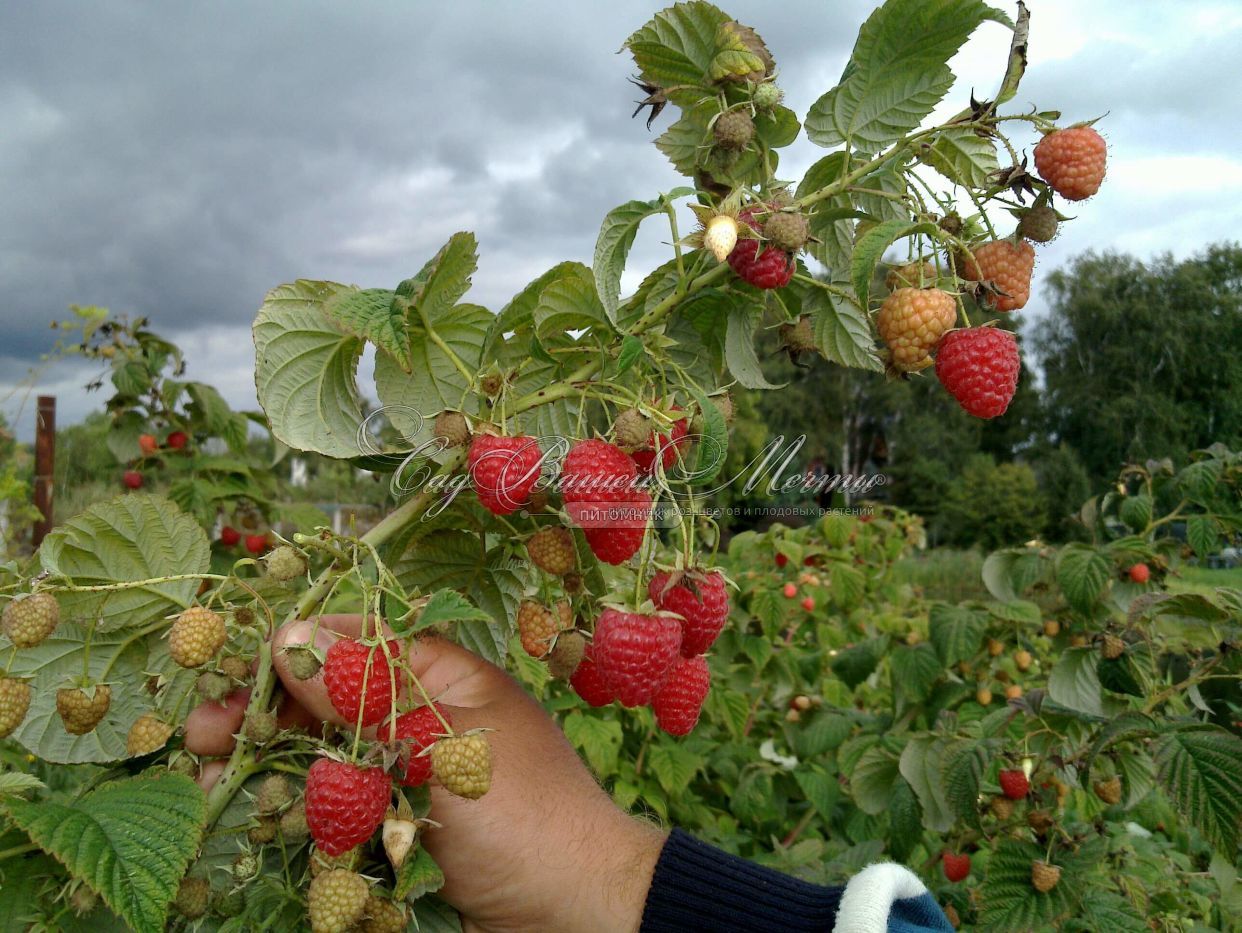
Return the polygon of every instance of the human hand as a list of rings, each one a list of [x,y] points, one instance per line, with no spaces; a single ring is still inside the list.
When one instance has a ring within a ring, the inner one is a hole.
[[[428,830],[421,838],[447,879],[440,894],[461,913],[466,931],[630,931],[638,928],[652,874],[665,834],[624,814],[598,785],[552,719],[506,672],[452,643],[430,637],[409,642],[407,663],[431,696],[445,706],[456,731],[488,726],[494,774],[490,791],[476,802],[457,797],[432,784],[432,817],[443,826]],[[343,723],[328,699],[321,674],[302,682],[290,675],[283,647],[309,643],[314,625],[301,620],[280,628],[273,642],[274,663],[288,697],[279,712],[283,724]],[[202,704],[191,713],[186,724],[186,748],[200,755],[228,755],[244,714],[246,692],[240,691],[223,704]],[[356,636],[361,628],[361,615],[324,615],[316,636],[317,647],[325,651],[338,636]],[[210,762],[203,767],[199,783],[213,784],[224,765]]]

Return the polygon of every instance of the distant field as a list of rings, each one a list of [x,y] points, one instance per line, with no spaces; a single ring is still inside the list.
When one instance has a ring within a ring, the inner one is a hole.
[[[1175,592],[1201,592],[1220,587],[1230,587],[1242,589],[1242,567],[1227,569],[1211,569],[1195,566],[1184,566],[1178,569],[1177,575],[1170,575],[1167,582],[1169,590]]]

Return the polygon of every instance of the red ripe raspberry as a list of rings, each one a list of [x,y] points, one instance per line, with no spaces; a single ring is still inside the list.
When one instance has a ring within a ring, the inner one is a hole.
[[[1128,570],[1128,575],[1131,581],[1138,584],[1146,584],[1150,578],[1150,569],[1146,564],[1140,563],[1131,566]]]
[[[1034,157],[1038,174],[1060,195],[1070,201],[1085,200],[1098,192],[1106,172],[1107,145],[1098,132],[1090,127],[1082,126],[1052,132],[1044,136],[1034,149]]]
[[[602,613],[597,622],[592,650],[594,660],[605,682],[614,692],[622,704],[629,707],[641,706],[649,702],[678,658],[681,641],[681,623],[672,615],[647,615],[608,608]]]
[[[601,672],[594,660],[592,646],[588,646],[580,663],[570,678],[571,685],[580,698],[593,707],[600,707],[613,703],[617,696],[605,681]]]
[[[945,850],[942,856],[942,870],[947,880],[954,883],[964,880],[970,874],[971,860],[969,854],[955,854]]]
[[[950,331],[942,340],[937,353],[935,368],[938,379],[969,414],[985,419],[999,416],[1005,412],[1015,392],[1020,368],[1020,359],[1014,335],[992,326]]]
[[[1006,312],[1023,308],[1029,299],[1035,255],[1033,246],[1024,239],[1015,244],[1012,240],[998,240],[983,244],[975,249],[972,256],[966,257],[960,264],[959,273],[964,280],[988,283],[1000,293],[990,296],[988,301],[997,311]]]
[[[136,490],[142,487],[144,483],[144,477],[139,471],[130,470],[123,473],[123,483],[127,488]]]
[[[999,783],[1005,797],[1011,800],[1019,800],[1028,796],[1030,789],[1030,784],[1023,770],[1012,769],[1014,770],[1000,770],[999,775]]]
[[[924,368],[930,360],[930,353],[945,333],[955,324],[957,316],[956,302],[952,295],[937,289],[903,288],[894,290],[883,303],[876,319],[878,333],[889,348],[893,366],[900,371],[910,371]]]
[[[245,547],[251,553],[256,555],[260,554],[267,549],[268,543],[268,539],[266,534],[252,534],[245,537]]]
[[[560,489],[565,503],[610,503],[626,501],[632,494],[637,473],[634,461],[618,447],[599,439],[590,439],[577,442],[565,457],[560,476]]]
[[[305,807],[307,824],[317,847],[330,856],[337,856],[366,841],[383,822],[390,800],[390,782],[382,767],[360,768],[353,764],[321,757],[310,766],[305,787]]]
[[[404,755],[405,767],[400,783],[406,786],[420,786],[430,778],[432,771],[431,755],[418,755],[421,750],[433,744],[437,738],[446,734],[445,726],[431,706],[424,705],[401,715],[395,720],[395,730],[391,722],[381,732],[382,739],[389,742],[408,740],[410,745],[408,756]],[[442,717],[451,724],[451,719],[440,704],[434,704]]]
[[[778,568],[784,568],[788,563],[788,557],[784,553],[778,552],[775,555],[775,562]]]
[[[644,489],[632,490],[630,500],[609,505],[603,504],[571,503],[567,505],[567,511],[573,520],[582,528],[589,547],[598,559],[612,565],[622,564],[635,554],[641,547],[652,506],[651,497]]]
[[[662,468],[666,472],[671,469],[685,446],[684,440],[688,432],[688,421],[684,417],[675,421],[670,427],[668,434],[658,434],[653,431],[648,438],[648,447],[634,452],[631,456],[640,471],[645,474],[652,474],[655,469],[656,450],[658,449]],[[673,411],[681,411],[681,406],[674,406]]]
[[[680,581],[672,581],[672,574],[660,571],[649,582],[648,593],[657,608],[681,616],[683,620],[681,654],[688,658],[703,654],[717,638],[729,615],[730,607],[724,578],[719,572],[686,574]]]
[[[532,490],[539,478],[542,454],[535,439],[528,436],[504,437],[478,433],[471,444],[468,456],[468,468],[480,503],[495,515],[508,515],[528,502]]]
[[[241,541],[241,533],[230,526],[224,526],[221,530],[219,538],[220,543],[225,547],[234,547]]]
[[[739,239],[727,260],[737,275],[749,284],[761,289],[772,289],[784,287],[790,282],[796,269],[796,262],[792,256],[770,245],[754,239]],[[754,220],[754,214],[769,211],[768,206],[754,206],[740,212],[739,219],[744,221],[758,233],[762,226]]]
[[[381,647],[368,645],[351,638],[341,638],[328,649],[323,667],[323,677],[330,701],[337,712],[350,726],[358,726],[361,711],[361,727],[378,724],[390,713],[394,699],[394,693],[399,696],[401,691],[400,673],[389,665]],[[387,643],[389,653],[395,661],[402,653],[400,644],[393,639]]]
[[[710,688],[710,674],[705,657],[701,655],[693,658],[682,658],[677,661],[651,702],[657,723],[662,730],[674,736],[684,736],[693,730],[698,721],[702,706]]]

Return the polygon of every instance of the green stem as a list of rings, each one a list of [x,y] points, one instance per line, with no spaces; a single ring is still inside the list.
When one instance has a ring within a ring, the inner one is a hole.
[[[32,843],[27,843],[4,850],[0,852],[0,861],[39,850],[39,846]]]

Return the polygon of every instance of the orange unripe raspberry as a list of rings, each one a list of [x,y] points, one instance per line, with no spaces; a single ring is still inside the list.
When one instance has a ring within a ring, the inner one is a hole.
[[[929,262],[924,261],[905,264],[892,267],[886,275],[885,284],[890,292],[904,287],[919,288],[929,288],[935,285],[937,276],[935,267]]]
[[[975,249],[972,255],[963,257],[959,265],[959,274],[964,280],[988,283],[1000,294],[991,295],[987,302],[997,311],[1004,312],[1022,309],[1029,299],[1035,255],[1033,246],[1024,239],[1016,243],[1006,239],[985,243]]]
[[[228,639],[224,619],[215,612],[200,606],[191,606],[180,614],[169,632],[169,651],[172,658],[180,667],[195,668],[203,665],[218,653]]]
[[[17,648],[33,647],[43,642],[57,627],[60,617],[59,605],[51,594],[42,592],[14,598],[6,605],[0,618],[0,627]]]
[[[153,713],[146,713],[133,723],[129,731],[126,742],[127,754],[133,757],[147,755],[161,748],[171,736],[174,730],[172,726],[164,722]]]
[[[22,724],[28,711],[31,698],[31,689],[29,684],[24,681],[0,675],[0,739],[6,738]]]
[[[889,347],[894,367],[904,372],[923,368],[928,364],[931,351],[956,321],[957,311],[954,296],[940,290],[903,287],[896,290],[884,302],[877,317],[877,328],[880,336]]]
[[[105,716],[110,706],[111,690],[108,685],[96,685],[92,694],[88,695],[86,691],[80,688],[62,688],[57,691],[56,707],[66,731],[73,735],[83,735],[92,731]]]
[[[1097,131],[1090,127],[1082,126],[1052,132],[1043,137],[1033,152],[1038,173],[1060,195],[1070,201],[1078,201],[1091,197],[1099,190],[1106,172],[1107,144]]]

